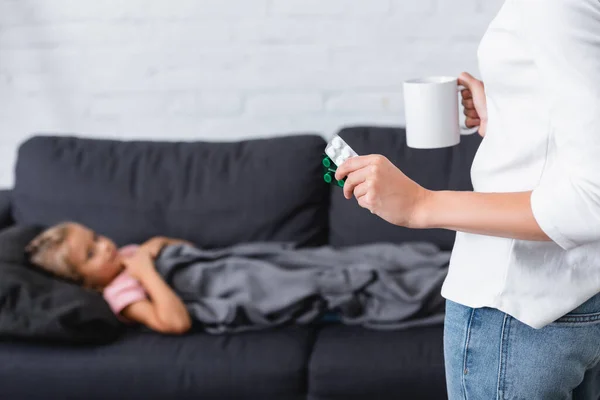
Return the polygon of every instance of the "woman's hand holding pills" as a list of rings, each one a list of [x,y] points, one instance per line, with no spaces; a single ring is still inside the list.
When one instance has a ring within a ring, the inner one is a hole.
[[[344,187],[344,196],[348,199],[356,197],[359,205],[369,210],[383,219],[393,224],[413,228],[420,228],[422,205],[430,192],[409,178],[385,157],[380,155],[350,157],[337,169],[335,178],[339,180],[347,177]]]

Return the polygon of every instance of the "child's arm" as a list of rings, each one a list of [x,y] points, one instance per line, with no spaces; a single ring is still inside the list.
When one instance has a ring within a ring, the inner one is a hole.
[[[152,258],[157,258],[158,254],[163,247],[167,245],[182,244],[186,244],[193,245],[189,242],[184,240],[179,239],[175,239],[161,236],[157,236],[150,239],[143,243],[141,246],[147,249],[147,250],[151,255]]]
[[[122,315],[130,320],[143,324],[156,331],[169,334],[183,334],[191,328],[191,320],[188,312],[181,300],[165,282],[155,269],[150,253],[141,247],[132,257],[124,259],[127,272],[139,281],[149,295],[150,299],[136,302],[128,306],[122,311]]]

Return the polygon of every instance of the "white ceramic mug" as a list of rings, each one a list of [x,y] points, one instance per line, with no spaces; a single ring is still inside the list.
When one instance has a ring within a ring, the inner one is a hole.
[[[458,92],[466,88],[459,85],[457,77],[446,77],[440,76],[415,79],[404,82],[404,91],[407,144],[410,148],[427,149],[450,147],[459,144],[461,135],[473,134],[478,131],[478,127],[470,128],[460,126]]]

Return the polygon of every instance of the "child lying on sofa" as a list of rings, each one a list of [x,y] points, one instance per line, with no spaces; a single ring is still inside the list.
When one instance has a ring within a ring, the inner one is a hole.
[[[168,334],[183,334],[191,328],[191,318],[182,301],[166,283],[154,268],[154,260],[165,245],[187,243],[181,240],[158,237],[151,238],[140,246],[133,245],[118,249],[113,241],[79,224],[67,222],[56,225],[41,233],[28,244],[26,251],[33,264],[57,276],[101,292],[115,314],[129,322],[140,323],[153,330]]]
[[[289,324],[308,324],[325,320],[377,329],[402,329],[410,326],[436,324],[443,320],[443,303],[439,290],[446,274],[449,254],[428,243],[407,243],[400,245],[381,243],[338,249],[328,246],[313,248],[301,248],[291,243],[256,242],[239,244],[217,249],[202,249],[180,240],[156,237],[138,246],[127,246],[118,250],[112,241],[76,223],[64,223],[45,230],[30,242],[26,249],[32,263],[53,274],[101,292],[113,311],[119,317],[162,333],[180,334],[190,330],[193,319],[208,333],[219,334],[272,328]]]

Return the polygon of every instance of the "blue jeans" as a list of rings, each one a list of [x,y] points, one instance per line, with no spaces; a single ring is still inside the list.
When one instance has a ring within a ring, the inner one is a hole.
[[[506,399],[533,400],[552,400],[575,399],[600,400],[600,294],[577,309],[542,329],[536,330],[497,310],[489,308],[472,309],[450,301],[446,302],[446,317],[444,331],[444,347],[449,400],[502,400]]]

